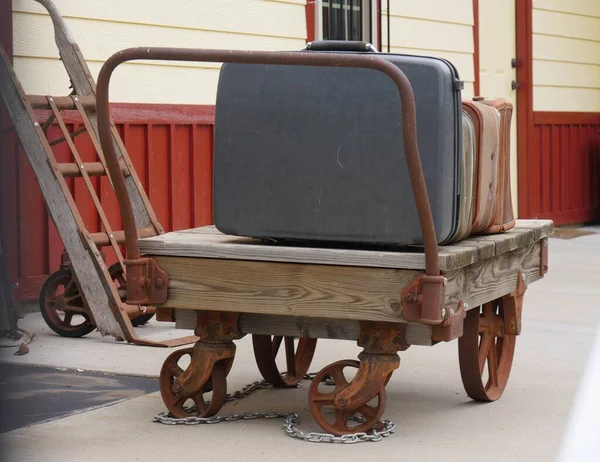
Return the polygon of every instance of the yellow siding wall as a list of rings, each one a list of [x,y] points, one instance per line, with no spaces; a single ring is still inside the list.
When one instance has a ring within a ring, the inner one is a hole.
[[[465,83],[463,98],[469,98],[473,96],[474,89],[473,32],[473,17],[472,0],[420,0],[416,1],[390,0],[390,51],[396,53],[419,54],[430,56],[435,56],[447,59],[457,67],[460,77]],[[388,51],[387,32],[387,1],[383,0],[382,5],[382,51]]]
[[[559,111],[600,112],[600,0],[533,0],[533,103],[535,111]]]
[[[298,50],[304,46],[306,37],[305,0],[176,0],[169,2],[162,0],[54,0],[80,47],[95,79],[105,59],[118,50],[133,46],[159,46],[275,50]],[[116,72],[111,84],[111,100],[125,102],[214,104],[219,65],[186,63],[123,64]],[[13,0],[14,58],[16,72],[27,93],[65,95],[69,93],[67,76],[59,60],[50,19],[43,8],[32,0]]]

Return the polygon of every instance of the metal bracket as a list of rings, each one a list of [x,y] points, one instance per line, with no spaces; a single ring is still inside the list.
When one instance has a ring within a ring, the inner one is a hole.
[[[436,342],[444,341],[448,342],[460,337],[463,335],[463,327],[464,319],[466,316],[467,305],[461,300],[458,304],[456,309],[447,306],[443,311],[444,317],[442,324],[438,326],[433,326],[432,333],[432,340]]]
[[[445,288],[447,284],[447,279],[442,276],[434,276],[420,275],[406,288],[402,292],[401,296],[402,298],[403,315],[407,322],[418,322],[431,325],[436,325],[442,323],[443,319],[442,311],[445,298]]]
[[[133,305],[158,305],[167,301],[168,283],[169,279],[167,274],[160,268],[154,259],[150,258],[140,258],[132,260],[125,260],[127,284],[127,303]]]
[[[540,255],[540,275],[543,277],[548,271],[548,244],[549,246],[548,237],[544,238],[540,241],[541,250]]]

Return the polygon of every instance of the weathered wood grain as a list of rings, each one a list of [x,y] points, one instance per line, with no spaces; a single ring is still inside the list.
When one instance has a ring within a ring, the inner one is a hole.
[[[281,262],[310,263],[325,265],[338,265],[389,268],[424,269],[425,265],[424,253],[394,252],[363,250],[353,250],[330,248],[298,247],[265,244],[258,240],[241,237],[173,232],[158,236],[140,240],[141,253],[156,256],[160,255],[185,256],[203,258],[226,259]],[[440,253],[440,266],[444,269],[447,255]]]
[[[446,273],[448,281],[446,292],[446,305],[455,307],[461,299],[468,304],[470,308],[474,308],[482,304],[503,296],[515,290],[517,286],[517,276],[520,269],[525,273],[527,285],[540,279],[540,242],[536,242],[493,258],[485,260],[476,264]]]
[[[141,252],[149,255],[182,256],[217,259],[228,259],[304,263],[327,265],[424,270],[425,266],[424,254],[418,249],[411,251],[389,251],[346,249],[329,247],[321,248],[305,246],[277,245],[266,244],[259,240],[244,237],[223,235],[212,226],[175,232],[140,240]],[[449,271],[470,265],[529,244],[549,234],[552,229],[552,222],[547,220],[519,220],[516,227],[507,233],[473,237],[451,245],[439,247],[439,261],[441,271]]]
[[[159,266],[169,275],[169,294],[167,302],[163,306],[173,308],[217,310],[250,313],[313,317],[332,319],[349,319],[398,322],[403,320],[400,304],[400,295],[403,288],[407,287],[420,272],[409,270],[287,263],[171,257],[156,257]]]
[[[354,340],[358,340],[360,331],[360,321],[353,320],[312,318],[254,314],[242,314],[239,323],[242,333],[253,334],[278,335],[314,338],[324,338]],[[432,330],[430,326],[414,323],[407,323],[405,333],[405,340],[412,345],[432,345]],[[196,321],[196,312],[192,310],[175,309],[176,329],[194,329]]]

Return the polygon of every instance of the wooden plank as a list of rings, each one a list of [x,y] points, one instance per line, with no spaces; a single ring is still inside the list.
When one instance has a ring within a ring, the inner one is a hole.
[[[448,284],[446,291],[446,306],[456,306],[461,300],[468,304],[470,308],[474,308],[482,304],[503,296],[515,290],[517,286],[517,276],[520,269],[525,273],[527,285],[540,279],[540,256],[541,244],[536,242],[493,258],[485,260],[476,264],[447,273]]]
[[[534,238],[534,231],[530,229],[524,229],[521,228],[517,229],[513,229],[502,234],[484,235],[470,238],[470,241],[481,241],[492,242],[495,247],[494,254],[497,256],[510,251],[527,245],[532,243]]]
[[[342,266],[314,265],[291,263],[189,258],[160,256],[156,258],[158,264],[169,276],[169,298],[163,306],[171,308],[216,310],[233,312],[315,317],[331,319],[347,319],[398,322],[403,320],[400,299],[401,291],[411,283],[420,271]]]
[[[283,262],[308,263],[327,265],[340,265],[387,268],[425,269],[424,253],[391,252],[303,247],[279,246],[264,244],[258,240],[236,237],[218,237],[187,233],[173,232],[153,238],[140,240],[140,249],[142,253],[157,256],[183,256],[205,258]],[[446,268],[447,255],[443,253],[440,256],[440,268]]]
[[[241,314],[239,325],[242,332],[249,334],[278,335],[314,338],[325,338],[349,340],[358,340],[360,332],[360,321],[352,320],[311,318],[255,314]],[[405,333],[405,339],[411,345],[421,345],[428,346],[432,345],[432,330],[430,326],[414,323],[407,323]],[[194,329],[196,324],[196,310],[175,309],[176,329]]]
[[[307,263],[314,264],[424,270],[425,266],[424,254],[417,249],[413,251],[390,251],[345,249],[329,247],[323,248],[295,245],[270,245],[257,239],[235,236],[230,236],[219,233],[213,225],[199,228],[174,232],[141,240],[140,247],[142,253],[157,256],[181,256],[220,259]],[[472,237],[451,245],[438,247],[441,271],[449,271],[470,265],[529,244],[549,234],[552,229],[552,222],[548,220],[519,220],[516,227],[511,231],[501,234]]]

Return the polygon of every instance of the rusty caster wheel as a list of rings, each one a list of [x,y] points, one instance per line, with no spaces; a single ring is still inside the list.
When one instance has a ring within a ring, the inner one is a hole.
[[[126,298],[126,279],[121,265],[117,262],[108,268],[109,273],[113,280],[113,282],[117,288],[121,299],[123,302]],[[146,324],[154,315],[154,313],[149,314],[142,314],[135,318],[131,320],[132,326],[137,327]]]
[[[276,387],[295,387],[303,378],[308,371],[313,358],[317,342],[317,339],[301,338],[297,341],[297,346],[293,337],[288,337],[264,335],[253,335],[252,338],[255,358],[260,372],[264,379]],[[276,358],[282,342],[284,343],[286,364],[286,372],[283,376],[279,370],[276,362]]]
[[[39,300],[41,313],[48,326],[56,333],[64,337],[81,337],[87,335],[95,329],[95,325],[89,313],[75,279],[69,269],[64,269],[51,274],[45,282],[41,290]]]
[[[491,402],[500,398],[507,384],[512,365],[516,341],[516,335],[510,335],[504,334],[504,323],[502,299],[497,299],[480,307],[468,310],[464,324],[464,332],[458,343],[460,370],[464,387],[469,397],[476,401]]]
[[[312,415],[318,424],[326,431],[338,436],[351,433],[365,432],[377,426],[384,411],[386,402],[386,392],[384,388],[368,403],[356,410],[342,409],[336,408],[334,403],[336,395],[344,389],[348,387],[350,383],[344,373],[344,368],[359,368],[361,362],[354,360],[341,360],[327,366],[318,373],[312,382],[309,391],[309,404]],[[334,390],[322,381],[328,375],[332,377],[335,386]],[[356,421],[353,416],[360,416]]]
[[[185,369],[180,366],[185,356],[189,356],[188,365],[194,348],[185,348],[176,351],[169,355],[162,366],[159,379],[161,395],[168,410],[175,418],[182,418],[191,416],[204,417],[210,417],[216,414],[224,405],[227,389],[226,378],[233,363],[233,359],[220,361],[215,364],[209,380],[200,391],[189,397],[183,397],[176,394],[174,390],[175,379],[183,373]],[[203,395],[212,391],[211,401],[206,402]],[[195,409],[190,409],[190,401],[194,403]]]

